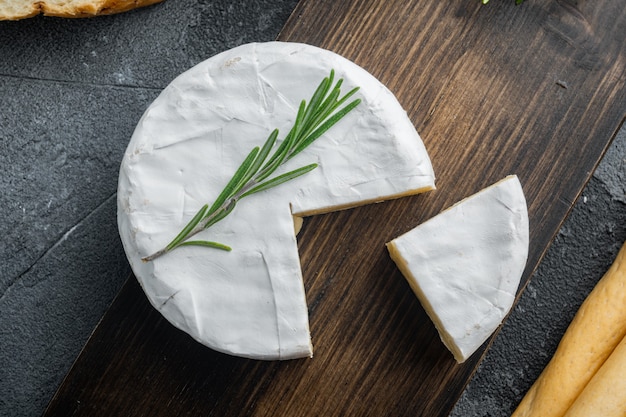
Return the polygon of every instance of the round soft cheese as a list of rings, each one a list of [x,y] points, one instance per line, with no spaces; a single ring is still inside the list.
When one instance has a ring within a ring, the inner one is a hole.
[[[285,359],[312,356],[306,301],[292,217],[301,217],[417,193],[434,189],[434,175],[429,157],[416,130],[393,94],[365,70],[335,53],[305,44],[271,42],[245,45],[218,54],[177,77],[149,107],[137,125],[121,164],[118,192],[118,223],[122,241],[132,269],[153,306],[168,320],[200,342],[216,350],[239,356],[261,359]],[[361,104],[315,142],[281,168],[284,172],[315,162],[318,168],[289,182],[242,199],[227,218],[197,235],[197,239],[216,241],[233,247],[231,252],[202,247],[183,246],[147,263],[140,259],[166,246],[204,204],[213,202],[251,149],[264,143],[272,129],[279,128],[279,142],[293,125],[300,101],[309,99],[320,81],[332,71],[343,80],[343,93],[357,86]]]
[[[509,176],[497,183],[465,199],[387,244],[389,252],[435,325],[443,342],[458,362],[463,362],[482,345],[500,324],[512,306],[527,259],[529,240],[529,228],[526,201],[518,176]]]

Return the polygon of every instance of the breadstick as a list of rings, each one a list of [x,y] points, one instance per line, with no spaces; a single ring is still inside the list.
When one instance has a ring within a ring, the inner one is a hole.
[[[565,417],[622,417],[626,416],[626,337],[625,337],[593,377],[572,405],[565,415]]]
[[[562,417],[571,406],[593,376],[607,359],[626,334],[626,245],[623,245],[613,264],[583,303],[565,333],[553,357],[546,367],[522,400],[512,417]]]

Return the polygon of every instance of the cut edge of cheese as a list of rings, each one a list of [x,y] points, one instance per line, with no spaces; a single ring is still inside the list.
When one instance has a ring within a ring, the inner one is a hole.
[[[307,307],[296,238],[300,225],[300,217],[353,207],[434,189],[434,172],[422,140],[394,95],[367,71],[335,53],[309,45],[285,42],[245,44],[211,57],[177,77],[146,110],[135,130],[122,161],[118,189],[118,224],[124,248],[132,268],[150,302],[169,321],[201,343],[219,352],[256,359],[273,360],[313,356]],[[212,202],[250,149],[261,144],[274,127],[285,133],[293,123],[301,99],[309,98],[318,83],[332,68],[343,81],[344,92],[358,85],[361,104],[292,161],[284,170],[316,162],[319,167],[302,177],[242,200],[230,215],[197,237],[232,245],[233,249],[227,253],[194,246],[182,247],[148,263],[140,259],[166,245],[203,204]]]
[[[434,324],[444,345],[450,350],[457,362],[461,363],[468,359],[489,337],[497,328],[508,313],[512,305],[527,261],[529,236],[527,207],[523,191],[517,176],[511,175],[469,197],[465,198],[439,214],[387,244],[389,253]]]
[[[430,191],[437,190],[434,183],[423,187],[413,188],[404,192],[393,194],[389,194],[376,198],[369,199],[347,204],[326,207],[318,209],[305,211],[292,211],[294,216],[299,217],[307,217],[345,210],[347,210],[358,207],[371,204],[380,203],[424,193]]]

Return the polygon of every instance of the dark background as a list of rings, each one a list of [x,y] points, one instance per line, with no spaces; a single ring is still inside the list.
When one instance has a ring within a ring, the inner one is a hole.
[[[116,222],[116,192],[119,164],[134,127],[147,106],[174,77],[207,57],[243,43],[274,40],[298,1],[248,0],[244,1],[168,0],[161,4],[118,15],[76,20],[40,17],[14,22],[0,22],[0,234],[0,416],[33,416],[40,415],[130,271],[118,237]],[[622,129],[573,210],[453,412],[453,416],[505,416],[512,409],[548,361],[580,303],[609,266],[626,237],[626,128]],[[484,7],[499,7],[495,1]]]

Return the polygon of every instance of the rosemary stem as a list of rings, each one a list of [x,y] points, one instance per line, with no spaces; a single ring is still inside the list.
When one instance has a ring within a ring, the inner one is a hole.
[[[153,260],[169,252],[170,251],[166,248],[164,248],[148,256],[141,258],[142,262],[148,262]]]
[[[216,210],[211,214],[200,221],[186,236],[185,240],[186,240],[206,229],[208,224],[209,224],[219,215],[230,206],[236,204],[243,194],[244,194],[258,184],[256,180],[252,179],[234,196],[226,201]],[[182,241],[174,245],[169,244],[169,245],[146,257],[142,258],[143,262],[151,261],[161,256],[182,245],[185,241]]]
[[[272,176],[279,167],[294,157],[329,129],[361,102],[359,98],[337,111],[359,88],[355,88],[340,98],[340,87],[343,80],[338,80],[333,87],[334,73],[332,69],[329,77],[323,79],[307,105],[306,100],[301,101],[294,125],[281,144],[271,153],[278,135],[278,129],[273,130],[262,147],[255,147],[244,160],[233,176],[211,206],[205,204],[170,243],[162,249],[141,259],[145,262],[153,260],[181,246],[194,245],[209,247],[231,251],[230,247],[221,243],[202,240],[189,241],[189,238],[217,223],[230,214],[239,200],[249,195],[269,189],[307,173],[318,166],[316,162],[278,175]]]

